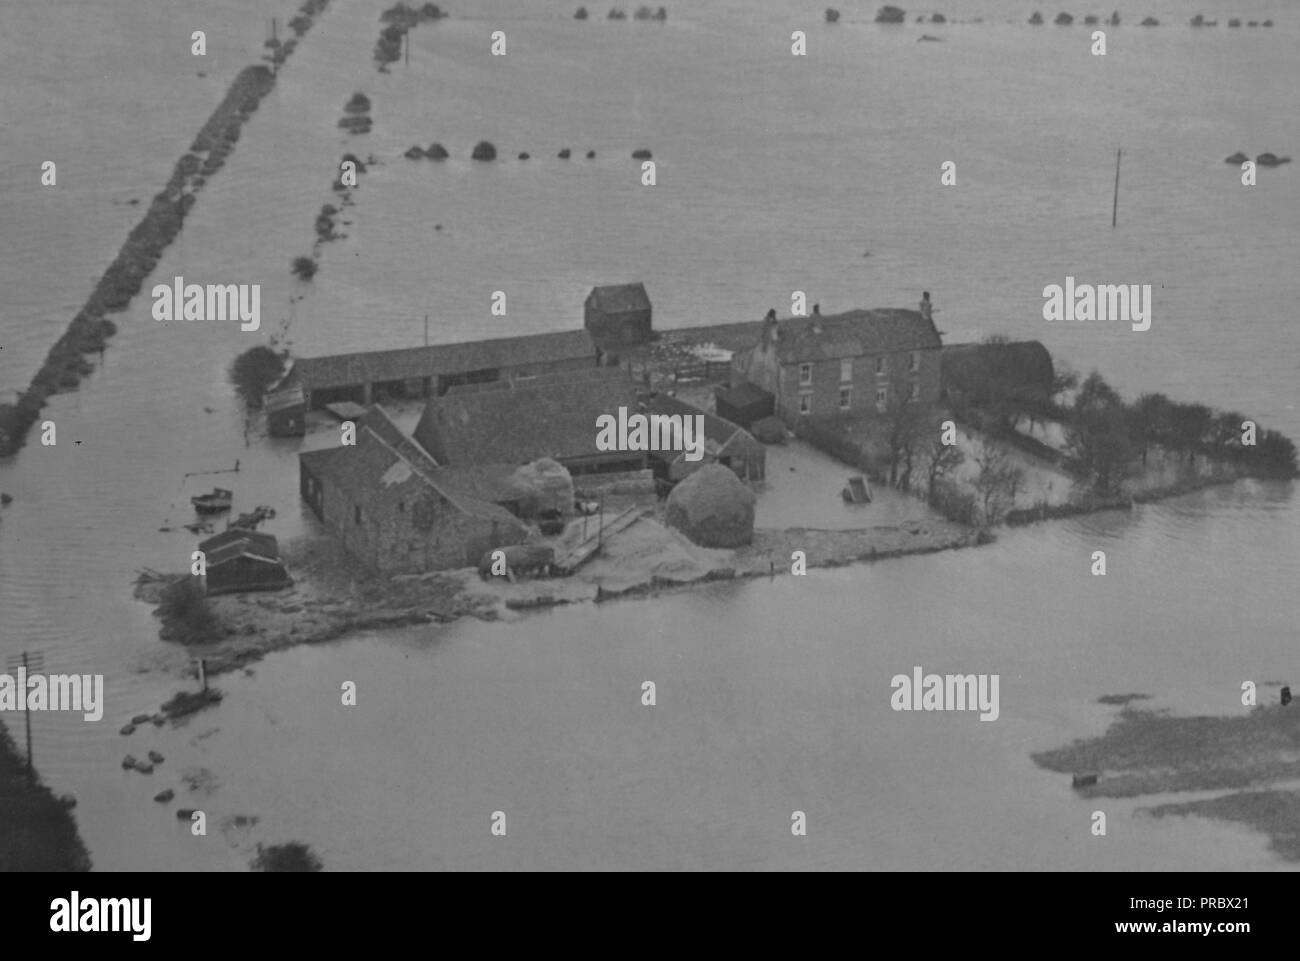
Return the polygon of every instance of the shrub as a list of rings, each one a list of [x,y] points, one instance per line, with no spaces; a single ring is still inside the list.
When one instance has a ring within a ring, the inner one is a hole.
[[[490,161],[496,159],[496,148],[490,142],[484,141],[480,141],[474,148],[472,154],[472,159],[482,161]]]
[[[264,392],[283,375],[283,362],[275,352],[265,345],[259,345],[248,349],[233,360],[228,371],[228,378],[248,407],[253,408],[260,407]]]
[[[251,863],[252,870],[266,872],[319,872],[322,868],[322,864],[308,846],[299,842],[289,842],[284,844],[264,846],[258,843],[256,856]]]
[[[304,256],[298,256],[292,262],[292,271],[295,275],[304,280],[309,280],[313,277],[317,270],[317,264],[311,258]]]
[[[167,639],[176,640],[184,644],[199,644],[215,639],[219,632],[219,622],[196,578],[187,575],[175,580],[163,589],[160,602],[156,612],[163,620]]]

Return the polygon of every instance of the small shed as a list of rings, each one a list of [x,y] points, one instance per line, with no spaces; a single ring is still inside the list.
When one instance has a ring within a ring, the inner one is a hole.
[[[743,382],[735,386],[718,389],[715,394],[715,408],[718,416],[747,430],[751,430],[754,423],[773,414],[775,409],[775,399],[772,393],[748,382]]]
[[[279,556],[276,538],[272,535],[241,528],[231,528],[199,543],[199,548],[205,555],[206,573],[205,582],[208,595],[264,590],[275,590],[292,585],[292,580]]]
[[[615,353],[621,348],[631,347],[648,343],[652,336],[652,309],[644,283],[594,287],[587,297],[584,306],[584,325],[599,350],[604,354]]]
[[[295,382],[269,393],[265,396],[263,405],[265,413],[268,433],[275,437],[302,437],[306,431],[305,420],[307,408],[306,396],[301,384]]]

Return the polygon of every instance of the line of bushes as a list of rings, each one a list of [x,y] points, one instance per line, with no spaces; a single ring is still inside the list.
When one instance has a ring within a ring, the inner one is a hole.
[[[24,759],[19,753],[4,725],[0,722],[0,872],[85,872],[91,869],[90,855],[79,835],[70,809],[74,801],[55,797],[48,787],[28,776]]]
[[[401,59],[403,40],[408,31],[422,22],[433,22],[446,16],[434,3],[427,3],[418,9],[400,2],[381,13],[380,21],[387,24],[381,31],[375,47],[374,58],[380,72],[388,72],[386,65]]]
[[[57,340],[29,385],[14,404],[0,404],[0,456],[12,455],[21,447],[50,395],[76,387],[93,368],[84,356],[102,351],[118,326],[105,315],[125,310],[179,231],[207,177],[219,170],[237,142],[243,125],[274,86],[275,75],[266,65],[247,66],[239,73],[190,146],[190,151],[179,159],[166,186],[154,198],[142,221],[133,228],[117,255],[63,335]],[[304,0],[294,29],[300,37],[312,25],[314,16],[324,10],[329,0]],[[288,55],[282,46],[277,64]]]

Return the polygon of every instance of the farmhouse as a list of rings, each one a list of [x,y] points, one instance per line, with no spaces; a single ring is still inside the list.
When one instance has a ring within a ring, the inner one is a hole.
[[[473,566],[488,549],[522,542],[529,528],[504,508],[461,491],[463,484],[443,483],[438,465],[419,443],[404,435],[378,404],[357,424],[356,446],[339,446],[300,454],[300,493],[310,508],[353,555],[372,569],[385,573],[409,573]]]
[[[778,320],[773,313],[759,325],[758,343],[734,356],[733,371],[738,377],[774,395],[777,414],[787,420],[802,416],[884,412],[891,386],[903,389],[909,402],[934,403],[939,400],[941,340],[935,326],[918,311],[899,309],[874,309]]]
[[[441,396],[457,385],[488,383],[508,378],[595,367],[599,360],[592,336],[584,330],[510,337],[463,343],[302,358],[294,364],[311,410],[319,410],[331,403],[343,401],[369,405],[383,394],[396,398]]]

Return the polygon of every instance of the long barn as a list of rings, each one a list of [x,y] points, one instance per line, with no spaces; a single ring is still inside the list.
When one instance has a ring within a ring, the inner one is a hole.
[[[382,393],[394,398],[442,397],[450,388],[461,385],[489,383],[508,378],[520,378],[592,367],[598,364],[597,348],[590,334],[584,330],[500,338],[473,342],[303,358],[297,360],[293,370],[303,389],[309,409],[322,410],[327,404],[346,401],[369,406]]]

